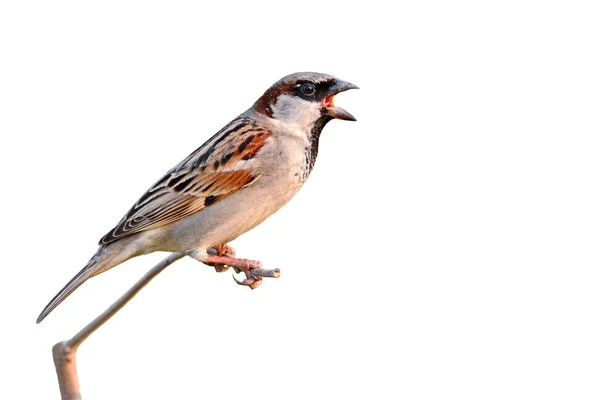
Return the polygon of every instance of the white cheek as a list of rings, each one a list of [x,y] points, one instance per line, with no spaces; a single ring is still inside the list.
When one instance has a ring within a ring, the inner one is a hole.
[[[315,121],[321,117],[320,104],[317,102],[313,102],[307,101],[295,96],[285,95],[280,95],[272,108],[274,118],[284,123],[298,125],[299,129],[313,125]]]

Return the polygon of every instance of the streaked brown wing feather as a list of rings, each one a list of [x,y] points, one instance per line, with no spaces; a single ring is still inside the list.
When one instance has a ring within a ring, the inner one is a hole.
[[[210,206],[218,201],[255,182],[259,178],[245,166],[260,150],[269,136],[266,130],[258,127],[251,121],[245,118],[240,118],[232,122],[174,168],[149,189],[136,203],[116,226],[100,240],[100,244],[107,244],[139,232],[157,228],[177,221]]]

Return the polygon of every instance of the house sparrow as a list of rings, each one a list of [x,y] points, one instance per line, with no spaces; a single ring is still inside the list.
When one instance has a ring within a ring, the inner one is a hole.
[[[235,258],[235,252],[226,244],[258,225],[288,202],[308,178],[316,159],[320,134],[324,126],[332,119],[355,121],[353,116],[333,104],[334,95],[357,86],[325,74],[307,72],[288,75],[269,88],[251,108],[237,117],[160,179],[138,200],[117,225],[100,240],[98,250],[88,263],[47,305],[37,319],[37,324],[86,280],[108,270],[133,257],[158,251],[183,253],[214,268],[219,272],[231,267],[245,273],[246,279],[236,283],[255,289],[265,275],[259,261]]]

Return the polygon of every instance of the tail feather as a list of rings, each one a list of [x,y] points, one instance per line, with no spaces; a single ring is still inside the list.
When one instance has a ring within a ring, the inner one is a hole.
[[[90,260],[85,267],[72,278],[46,306],[37,318],[36,323],[38,324],[72,293],[88,279],[117,265],[126,260],[121,257],[115,257],[113,251],[107,251],[107,247],[101,247],[95,255]]]

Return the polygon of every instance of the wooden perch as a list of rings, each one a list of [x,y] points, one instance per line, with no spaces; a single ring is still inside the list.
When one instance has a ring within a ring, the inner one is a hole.
[[[184,257],[184,253],[173,253],[151,269],[122,296],[100,315],[74,336],[68,340],[57,343],[53,347],[53,357],[59,384],[62,400],[77,400],[81,399],[80,391],[76,368],[76,353],[79,346],[84,341],[123,307],[144,287],[156,276],[172,263]],[[251,270],[247,275],[248,277],[260,280],[264,277],[277,278],[281,275],[279,269],[269,270],[260,268]],[[219,272],[227,270],[228,266],[217,266],[215,269]],[[216,250],[212,248],[208,250],[209,254],[217,254]]]
[[[52,348],[52,355],[60,389],[60,393],[62,400],[81,400],[81,395],[79,388],[79,381],[77,378],[77,365],[76,361],[77,349],[79,345],[106,322],[110,319],[157,275],[170,265],[186,255],[182,253],[173,253],[157,264],[138,281],[123,295],[94,320],[70,339],[65,341],[56,343]],[[265,269],[259,268],[251,271],[249,276],[257,279],[268,278],[279,278],[279,269]],[[225,271],[229,267],[217,266],[217,272]],[[216,249],[208,249],[209,254],[216,254]]]
[[[62,400],[77,400],[81,399],[80,391],[76,368],[76,353],[79,346],[84,341],[123,307],[144,287],[156,276],[171,264],[185,256],[183,253],[173,253],[167,257],[151,269],[122,296],[116,301],[106,310],[69,340],[63,341],[54,345],[52,350],[54,362],[56,369]]]

